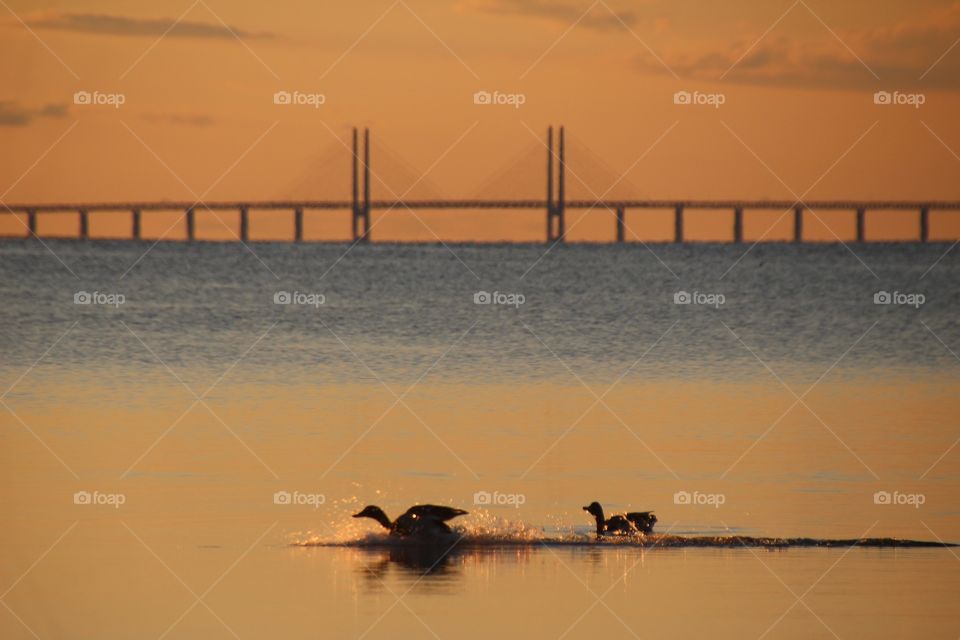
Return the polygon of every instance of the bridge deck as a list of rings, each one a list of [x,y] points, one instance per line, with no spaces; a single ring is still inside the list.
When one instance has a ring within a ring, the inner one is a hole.
[[[786,210],[801,207],[805,209],[880,210],[960,210],[960,201],[845,200],[659,200],[566,200],[564,206],[568,209],[671,209],[736,210]],[[78,212],[142,211],[205,210],[314,210],[351,210],[353,203],[349,200],[269,200],[265,201],[209,201],[96,202],[86,203],[0,203],[0,214]],[[448,199],[444,200],[370,200],[370,209],[385,210],[426,209],[446,210],[489,209],[513,210],[528,209],[547,209],[547,200]]]

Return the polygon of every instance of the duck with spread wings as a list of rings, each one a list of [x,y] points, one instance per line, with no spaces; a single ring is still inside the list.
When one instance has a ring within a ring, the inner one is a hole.
[[[373,505],[366,506],[363,510],[353,515],[354,518],[371,518],[388,530],[391,536],[406,537],[431,537],[448,535],[452,533],[447,521],[462,515],[466,515],[467,511],[451,507],[426,504],[413,506],[392,522],[380,507]]]

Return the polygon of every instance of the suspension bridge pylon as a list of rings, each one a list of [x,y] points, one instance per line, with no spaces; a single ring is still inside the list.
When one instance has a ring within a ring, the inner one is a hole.
[[[364,128],[363,153],[363,178],[362,201],[360,197],[359,181],[360,177],[360,157],[358,147],[358,129],[353,127],[352,144],[352,233],[354,242],[368,243],[370,239],[370,150],[369,129]]]
[[[565,138],[564,129],[562,125],[559,129],[558,144],[558,154],[554,150],[553,127],[548,127],[547,138],[547,206],[546,227],[547,243],[563,243],[565,238],[565,174],[566,170],[565,157]],[[557,162],[557,183],[556,196],[554,192],[554,160],[556,156]]]

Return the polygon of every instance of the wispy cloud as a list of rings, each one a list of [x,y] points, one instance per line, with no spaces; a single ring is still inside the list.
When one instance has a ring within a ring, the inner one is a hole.
[[[182,20],[178,22],[173,18],[137,18],[119,15],[47,11],[25,16],[23,21],[32,28],[56,30],[91,34],[138,37],[158,37],[164,34],[170,37],[205,39],[224,39],[236,36],[249,39],[267,39],[275,37],[274,33],[259,31],[249,31],[219,23]]]
[[[469,0],[460,6],[463,10],[502,16],[535,19],[552,23],[562,26],[568,26],[584,16],[578,25],[600,31],[623,29],[624,25],[633,26],[637,21],[636,15],[630,11],[618,11],[612,12],[600,3],[591,9],[587,15],[583,16],[591,2],[577,4],[560,0]]]
[[[858,89],[881,86],[902,87],[926,86],[931,88],[960,89],[960,47],[945,55],[960,37],[960,2],[949,7],[925,14],[897,26],[863,30],[836,30],[836,37],[824,29],[820,38],[799,38],[789,35],[789,27],[781,24],[759,43],[744,40],[727,45],[664,54],[665,61],[681,77],[714,82],[722,77],[728,82],[837,89]],[[644,57],[637,57],[637,65],[645,71],[663,73],[663,67]],[[865,65],[879,76],[878,81]]]
[[[12,101],[0,101],[0,126],[9,127],[26,127],[38,118],[58,118],[65,117],[68,112],[68,104],[50,104],[37,108],[29,108]]]

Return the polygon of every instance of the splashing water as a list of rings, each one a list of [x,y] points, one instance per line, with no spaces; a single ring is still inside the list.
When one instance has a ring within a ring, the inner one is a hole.
[[[420,539],[391,536],[383,530],[369,531],[352,522],[327,535],[311,531],[290,533],[289,540],[292,547],[400,548],[422,546],[473,548],[556,546],[579,547],[602,547],[607,546],[649,548],[706,547],[721,548],[759,547],[776,548],[801,547],[955,547],[959,544],[945,542],[903,539],[888,537],[837,539],[801,537],[784,538],[737,535],[692,535],[658,534],[607,537],[598,540],[591,530],[583,527],[545,527],[498,517],[485,512],[472,513],[474,524],[453,526],[453,535],[440,538]]]

